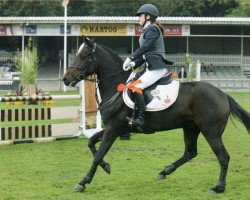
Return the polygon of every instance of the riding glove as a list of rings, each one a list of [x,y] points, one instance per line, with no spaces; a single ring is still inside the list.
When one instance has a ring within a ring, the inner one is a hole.
[[[123,70],[126,71],[127,71],[131,68],[135,66],[135,62],[131,61],[131,59],[130,58],[126,58],[126,59],[123,64]]]

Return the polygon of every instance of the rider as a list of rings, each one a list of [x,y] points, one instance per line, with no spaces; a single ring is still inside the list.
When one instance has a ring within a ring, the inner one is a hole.
[[[164,31],[162,27],[157,23],[156,24],[156,19],[159,15],[158,10],[154,5],[150,4],[145,4],[141,6],[135,16],[139,16],[139,23],[142,27],[142,32],[139,39],[139,43],[140,47],[133,53],[127,58],[123,64],[123,70],[127,71],[132,68],[136,68],[145,62],[146,69],[144,73],[139,77],[140,83],[134,86],[142,90],[148,87],[157,81],[165,75],[168,71],[166,64],[171,64],[171,62],[166,60],[165,50],[163,38],[164,36]],[[145,107],[146,109],[145,101],[143,95],[136,92],[134,92],[135,102],[135,107],[138,112],[134,119],[128,118],[129,122],[136,127],[141,127],[144,125],[145,117]]]

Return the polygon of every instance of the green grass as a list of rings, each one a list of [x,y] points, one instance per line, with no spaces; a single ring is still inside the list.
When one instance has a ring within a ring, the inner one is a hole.
[[[93,180],[84,193],[77,193],[73,191],[73,187],[82,177],[88,170],[92,161],[92,156],[87,147],[87,139],[78,139],[74,140],[45,143],[13,145],[7,146],[1,146],[0,155],[1,159],[0,172],[0,199],[105,199],[116,200],[120,199],[129,200],[133,199],[137,200],[166,199],[249,199],[250,193],[250,148],[249,141],[250,137],[243,128],[239,125],[240,133],[230,123],[224,136],[224,142],[231,156],[231,160],[228,175],[228,184],[225,194],[216,195],[208,193],[208,189],[217,183],[219,171],[219,165],[215,157],[202,135],[199,139],[199,154],[197,158],[180,168],[164,181],[156,182],[154,179],[159,172],[168,164],[180,157],[183,152],[183,142],[181,130],[172,131],[159,133],[154,135],[134,135],[130,141],[123,141],[117,140],[106,157],[106,160],[110,162],[112,172],[109,176],[101,169],[98,170]]]
[[[181,129],[149,135],[138,134],[132,137],[130,141],[123,141],[117,140],[105,158],[111,165],[111,173],[109,176],[99,167],[93,180],[84,193],[78,193],[73,190],[74,185],[82,179],[89,169],[93,158],[87,146],[88,139],[82,138],[73,140],[41,143],[0,146],[0,200],[25,199],[62,199],[69,200],[74,199],[97,200],[101,199],[110,200],[163,200],[167,199],[184,200],[212,200],[216,199],[229,200],[248,200],[250,196],[250,136],[242,125],[234,119],[235,127],[230,121],[223,136],[224,143],[231,157],[229,166],[226,190],[224,194],[212,194],[207,191],[217,183],[219,176],[219,165],[217,160],[203,136],[200,135],[198,143],[198,156],[194,159],[178,169],[170,176],[165,180],[156,182],[155,178],[160,171],[166,166],[182,156],[184,149],[182,130]],[[250,93],[245,93],[241,94],[233,93],[231,95],[245,108],[250,112]]]

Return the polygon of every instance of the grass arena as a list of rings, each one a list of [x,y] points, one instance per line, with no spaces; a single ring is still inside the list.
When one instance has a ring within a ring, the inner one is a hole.
[[[249,199],[250,193],[250,147],[249,143],[250,137],[243,126],[238,121],[234,120],[229,122],[223,135],[223,140],[226,148],[231,156],[228,173],[227,182],[227,188],[225,193],[215,195],[208,192],[211,182],[216,182],[219,171],[217,159],[202,135],[199,136],[198,143],[198,156],[190,162],[178,169],[170,176],[165,180],[159,182],[155,181],[158,172],[166,165],[182,155],[184,143],[181,129],[170,131],[166,134],[163,132],[152,135],[135,134],[130,141],[125,141],[117,140],[105,158],[111,165],[111,174],[109,175],[99,168],[91,186],[85,193],[78,193],[74,192],[73,187],[78,180],[82,178],[81,172],[87,172],[93,158],[88,146],[88,140],[85,136],[77,139],[50,142],[0,146],[0,155],[1,159],[0,170],[0,199],[86,199],[90,200],[105,199],[113,200],[122,199],[137,200],[142,199],[146,200],[161,199]],[[250,112],[250,93],[230,93],[231,96],[244,108]],[[75,100],[59,101],[58,104],[79,105],[79,101]]]

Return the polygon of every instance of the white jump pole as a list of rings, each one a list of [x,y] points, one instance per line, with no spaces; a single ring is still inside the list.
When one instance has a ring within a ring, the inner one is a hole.
[[[85,125],[86,119],[86,115],[85,98],[85,84],[84,80],[79,82],[79,87],[81,99],[80,119],[80,129],[78,134],[76,135],[78,136],[82,135],[82,134],[89,138],[91,137],[97,132],[101,130],[102,130],[102,126],[101,115],[99,110],[97,111],[96,122],[96,128],[94,129],[86,129],[86,123]]]
[[[201,64],[199,60],[197,60],[196,69],[196,81],[200,81],[201,79]]]

